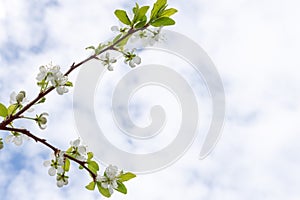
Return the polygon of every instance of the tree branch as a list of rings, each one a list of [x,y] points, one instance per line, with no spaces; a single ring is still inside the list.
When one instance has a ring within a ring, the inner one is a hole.
[[[1,130],[12,131],[24,134],[31,138],[37,142],[41,143],[46,146],[52,150],[53,150],[54,154],[56,154],[61,151],[61,150],[55,147],[49,143],[48,143],[46,139],[43,139],[38,137],[34,135],[29,131],[26,129],[13,128],[9,127],[3,127],[5,128],[1,128]],[[96,180],[97,174],[93,173],[85,164],[87,163],[83,161],[81,161],[67,154],[64,154],[64,158],[65,157],[75,162],[81,166],[86,170],[89,172],[92,177],[95,182]]]

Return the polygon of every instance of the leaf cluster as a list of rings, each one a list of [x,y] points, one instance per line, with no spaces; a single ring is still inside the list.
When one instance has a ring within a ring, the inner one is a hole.
[[[119,9],[114,12],[114,13],[119,20],[124,24],[136,29],[142,28],[150,25],[156,27],[170,26],[175,24],[175,21],[171,18],[169,18],[177,12],[178,11],[174,8],[168,8],[167,10],[168,5],[167,4],[167,0],[157,0],[154,4],[151,11],[150,16],[147,17],[147,13],[149,10],[150,6],[141,6],[141,8],[137,2],[135,6],[132,10],[134,16],[130,18],[128,14],[125,10],[121,10]]]

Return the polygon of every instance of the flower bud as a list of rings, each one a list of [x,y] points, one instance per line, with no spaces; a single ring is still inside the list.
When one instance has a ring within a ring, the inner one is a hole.
[[[39,118],[39,121],[41,125],[43,125],[47,123],[47,118],[43,116]]]
[[[4,145],[2,141],[2,138],[0,138],[0,150],[3,149]]]
[[[16,99],[17,103],[21,103],[24,99],[26,95],[25,91],[20,91],[16,97]]]
[[[46,116],[48,116],[48,113],[42,113],[42,114],[38,116],[38,114],[36,119],[35,119],[39,127],[43,130],[47,127],[46,123],[47,125],[47,120]]]

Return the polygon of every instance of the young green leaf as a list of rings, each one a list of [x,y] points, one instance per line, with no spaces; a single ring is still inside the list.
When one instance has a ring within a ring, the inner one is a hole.
[[[108,189],[107,188],[103,188],[101,185],[101,182],[97,182],[97,187],[100,193],[104,196],[108,198],[112,196],[111,195]]]
[[[161,8],[166,6],[167,2],[167,0],[157,0],[153,7],[151,11],[151,16],[150,18],[151,20],[156,18],[158,13],[161,9]]]
[[[120,182],[128,181],[129,180],[136,177],[136,175],[132,173],[128,172],[124,174],[121,174],[118,178]]]
[[[65,85],[65,86],[69,87],[73,87],[73,83],[69,81],[67,81]]]
[[[95,50],[95,47],[94,46],[90,46],[85,48],[86,50],[90,49]]]
[[[0,104],[0,116],[5,117],[8,115],[8,110],[1,102]]]
[[[93,191],[95,188],[96,183],[94,181],[90,182],[86,187],[85,185],[86,189]]]
[[[2,140],[4,139],[0,138],[0,150],[3,149],[4,145],[3,141]]]
[[[122,182],[118,181],[117,180],[118,187],[115,189],[121,193],[126,194],[127,194],[127,188],[126,187]]]
[[[87,160],[90,161],[93,157],[94,156],[92,152],[88,152],[87,155],[88,156]]]
[[[118,47],[122,50],[127,43],[130,37],[131,36],[128,36],[125,38],[116,45]]]
[[[14,114],[19,106],[20,105],[14,104],[13,104],[9,106],[7,110],[8,110],[8,115],[10,115]]]
[[[163,17],[161,16],[163,12],[164,12],[168,5],[167,4],[163,6],[162,6],[158,11],[156,15],[156,19],[157,18]]]
[[[39,100],[36,104],[40,104],[45,102],[46,100],[46,98],[44,96],[43,98]]]
[[[115,14],[118,19],[123,23],[127,25],[131,25],[131,22],[126,12],[127,11],[121,10],[115,10],[114,14]]]
[[[117,42],[122,36],[122,34],[117,35],[113,40],[113,43]]]
[[[177,9],[173,8],[169,8],[171,9],[167,9],[162,12],[161,17],[169,17],[173,15],[178,12]]]
[[[97,172],[99,169],[99,165],[94,161],[89,161],[88,163],[88,167],[93,173],[97,173]]]
[[[176,24],[174,23],[176,22],[172,19],[167,17],[163,17],[159,18],[155,20],[150,24],[155,27],[168,26]]]
[[[138,22],[135,26],[135,28],[138,28],[136,29],[144,27],[147,21],[145,20],[143,21]]]
[[[134,6],[132,10],[134,15],[137,15],[137,11],[139,10],[139,6],[137,2],[135,8]]]
[[[65,160],[64,167],[64,169],[67,173],[70,169],[70,161],[67,157]]]
[[[149,6],[144,6],[140,8],[138,14],[137,21],[139,21],[143,19],[144,17],[145,15],[146,17],[146,14],[149,8]]]

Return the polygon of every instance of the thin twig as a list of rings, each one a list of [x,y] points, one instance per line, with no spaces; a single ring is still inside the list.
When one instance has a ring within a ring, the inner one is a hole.
[[[39,142],[48,147],[52,150],[53,150],[54,154],[56,154],[61,151],[61,150],[55,147],[48,142],[47,141],[46,139],[43,139],[36,136],[26,129],[13,128],[9,127],[6,127],[1,130],[3,130],[12,131],[24,134],[31,138],[37,142]],[[65,157],[77,163],[90,173],[95,182],[97,175],[98,174],[93,173],[85,164],[87,163],[82,161],[81,161],[67,154],[64,154],[64,158]]]

